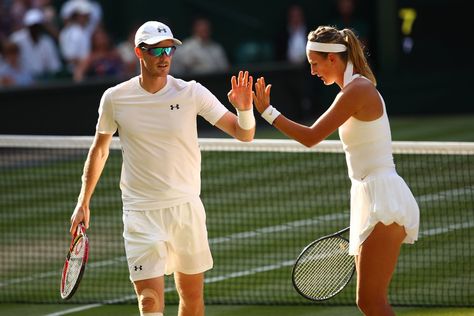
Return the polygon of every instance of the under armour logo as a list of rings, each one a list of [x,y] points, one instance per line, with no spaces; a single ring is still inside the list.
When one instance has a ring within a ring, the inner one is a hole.
[[[175,104],[177,105],[170,105],[170,109],[172,110],[176,109],[180,109],[179,104]]]
[[[157,30],[160,34],[162,32],[167,33],[167,32],[166,28],[157,28]]]
[[[134,270],[137,271],[139,270],[142,271],[142,265],[138,266],[134,266]]]

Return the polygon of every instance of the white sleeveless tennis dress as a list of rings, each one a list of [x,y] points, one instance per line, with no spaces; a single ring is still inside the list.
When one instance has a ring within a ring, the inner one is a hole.
[[[389,225],[395,222],[405,228],[407,235],[403,243],[413,243],[418,238],[419,222],[419,210],[416,200],[404,180],[397,174],[392,153],[390,127],[383,98],[380,96],[383,106],[383,115],[374,121],[361,121],[353,117],[349,118],[339,129],[339,134],[345,152],[349,175],[351,180],[350,225],[350,242],[349,253],[356,256],[359,252],[359,247],[371,233],[375,225],[379,222]],[[359,75],[354,75],[351,80],[360,77],[369,80]]]

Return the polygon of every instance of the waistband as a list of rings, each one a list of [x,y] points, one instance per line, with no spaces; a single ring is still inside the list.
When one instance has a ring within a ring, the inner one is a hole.
[[[368,172],[365,176],[360,177],[351,177],[351,180],[354,181],[364,182],[374,178],[375,177],[383,175],[397,175],[396,171],[394,167],[379,167],[381,168],[376,168]]]

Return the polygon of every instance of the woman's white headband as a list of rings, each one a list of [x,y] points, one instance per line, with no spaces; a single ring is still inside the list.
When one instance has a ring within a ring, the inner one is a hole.
[[[323,43],[311,41],[307,41],[306,50],[331,53],[336,53],[343,52],[347,50],[347,46],[343,45],[344,44],[327,43]]]

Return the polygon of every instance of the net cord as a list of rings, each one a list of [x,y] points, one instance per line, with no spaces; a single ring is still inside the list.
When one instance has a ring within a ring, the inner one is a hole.
[[[243,142],[229,138],[199,138],[199,144],[202,151],[212,151],[217,150],[222,151],[277,152],[312,152],[339,153],[343,152],[342,143],[338,140],[326,140],[313,147],[309,148],[293,140],[287,139],[256,139],[251,142]],[[89,148],[93,141],[93,136],[65,136],[21,135],[0,135],[0,148],[72,148],[85,149]],[[392,141],[393,154],[419,154],[474,155],[474,142],[446,142],[424,141]],[[121,149],[119,137],[114,136],[111,145],[110,149],[117,150]]]

